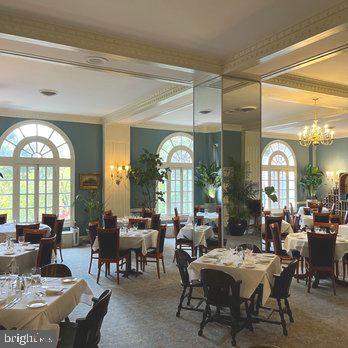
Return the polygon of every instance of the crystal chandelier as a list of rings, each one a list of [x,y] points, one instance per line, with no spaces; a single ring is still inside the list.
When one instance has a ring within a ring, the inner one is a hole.
[[[302,131],[298,133],[298,138],[300,145],[307,147],[311,145],[316,146],[321,144],[324,145],[332,145],[334,138],[334,131],[329,129],[328,125],[324,125],[324,128],[320,127],[318,124],[317,114],[315,109],[314,117],[314,121],[311,127],[305,126]],[[316,107],[316,103],[318,98],[313,98]]]

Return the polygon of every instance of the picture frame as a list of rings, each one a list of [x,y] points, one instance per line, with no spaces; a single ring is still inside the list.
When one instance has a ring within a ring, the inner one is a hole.
[[[100,185],[100,174],[98,173],[82,173],[84,174],[80,174],[79,179],[80,177],[80,189],[83,190],[95,190],[99,189]]]

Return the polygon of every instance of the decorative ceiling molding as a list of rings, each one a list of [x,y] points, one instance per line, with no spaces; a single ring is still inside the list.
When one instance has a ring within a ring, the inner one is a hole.
[[[95,116],[79,115],[66,114],[52,113],[36,111],[26,110],[10,109],[0,108],[0,117],[10,117],[21,118],[36,119],[58,121],[73,122],[95,124],[102,124],[103,122],[102,117]]]
[[[285,74],[268,80],[267,79],[266,83],[298,89],[304,90],[312,92],[321,93],[341,97],[348,98],[348,85],[344,85],[330,82],[292,74]]]
[[[2,11],[0,14],[0,33],[1,33],[43,41],[71,47],[107,53],[130,58],[155,62],[171,66],[182,67],[219,74],[222,72],[222,62],[218,61],[212,57],[207,57],[189,52],[185,52],[174,49],[153,46],[139,42],[100,33],[93,32],[46,22],[37,19],[21,16],[9,11]]]
[[[158,90],[152,94],[146,97],[141,98],[134,102],[112,113],[105,116],[105,123],[119,122],[123,119],[128,118],[140,113],[148,110],[158,105],[162,105],[172,100],[180,97],[186,94],[191,93],[192,88],[187,86],[177,85],[164,88]]]
[[[348,1],[342,1],[342,2],[296,24],[266,38],[233,55],[224,65],[224,75],[235,71],[239,71],[259,63],[264,58],[315,36],[337,27],[342,26],[342,29],[347,26],[348,18]]]

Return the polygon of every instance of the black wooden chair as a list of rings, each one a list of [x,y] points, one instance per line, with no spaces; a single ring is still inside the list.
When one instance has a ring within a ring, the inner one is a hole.
[[[52,264],[48,264],[42,267],[41,270],[41,276],[44,277],[71,277],[72,275],[71,271],[67,265],[54,263]]]
[[[145,270],[145,265],[149,262],[156,262],[158,279],[159,277],[160,279],[160,267],[159,263],[160,259],[162,261],[163,271],[165,274],[164,256],[163,258],[164,245],[166,233],[166,225],[165,225],[158,231],[157,243],[155,248],[149,248],[147,251],[146,255],[143,256],[143,270]]]
[[[0,214],[0,224],[5,224],[7,221],[7,214]]]
[[[61,262],[63,261],[62,252],[62,235],[64,223],[65,220],[63,219],[57,219],[56,224],[56,229],[55,227],[56,233],[56,237],[55,252],[56,256],[57,254],[57,248],[59,248],[61,260]]]
[[[93,298],[94,305],[85,318],[77,319],[76,322],[60,322],[60,335],[58,347],[63,348],[80,348],[84,347],[89,348],[97,348],[101,337],[100,332],[104,317],[107,313],[112,290],[105,290],[98,299]]]
[[[104,227],[106,229],[113,228],[117,228],[117,216],[108,215],[104,215],[103,217]]]
[[[202,288],[202,283],[198,280],[189,280],[188,268],[189,264],[194,260],[188,253],[183,250],[177,249],[175,252],[175,256],[176,262],[179,272],[181,279],[181,285],[183,289],[182,292],[177,310],[176,316],[179,317],[182,309],[186,310],[197,311],[203,312],[203,310],[198,307],[203,303],[204,299],[200,297],[193,297],[192,295],[194,288]],[[191,302],[192,298],[199,301],[195,307],[191,306]],[[187,305],[183,307],[183,302],[187,297]]]
[[[53,235],[57,232],[55,231],[56,223],[58,216],[55,214],[42,214],[42,224],[44,224],[50,227],[51,229],[51,235]]]
[[[46,265],[51,264],[52,257],[52,253],[54,250],[55,240],[55,236],[47,238],[41,238],[36,263],[36,267],[40,268]]]
[[[308,241],[309,256],[306,262],[306,270],[308,286],[308,293],[310,292],[311,286],[312,278],[315,273],[318,273],[318,276],[324,274],[331,276],[332,282],[334,295],[336,295],[335,273],[334,268],[334,261],[336,241],[337,233],[332,234],[330,233],[322,234],[309,232],[307,233]]]
[[[245,244],[241,244],[237,246],[237,250],[239,251],[244,250],[252,250],[253,253],[262,253],[261,249],[257,246],[258,245],[243,243]]]
[[[110,263],[116,263],[117,284],[119,284],[120,262],[122,262],[127,258],[128,254],[128,250],[120,250],[119,228],[107,229],[97,228],[97,236],[99,244],[98,270],[97,283],[99,283],[100,274],[102,265],[105,264],[105,277],[110,273]]]
[[[90,273],[92,264],[92,262],[95,258],[97,261],[99,253],[99,249],[95,250],[93,249],[93,245],[97,237],[97,229],[99,226],[99,222],[90,222],[88,226],[88,233],[91,251],[90,249],[90,260],[88,273]]]
[[[289,316],[290,322],[294,322],[293,318],[292,313],[288,299],[290,296],[290,286],[296,270],[298,267],[298,260],[293,260],[285,269],[284,267],[280,274],[274,274],[274,283],[272,288],[270,297],[277,301],[278,308],[276,309],[263,306],[258,307],[272,311],[268,317],[269,319],[274,312],[278,312],[280,317],[280,322],[266,319],[259,320],[273,324],[281,324],[283,329],[283,333],[286,337],[288,335],[286,323],[284,313]],[[283,309],[282,304],[283,299],[285,306],[285,310]]]
[[[154,230],[160,231],[161,225],[161,223],[160,214],[153,214],[151,217],[151,223],[150,228]]]
[[[31,229],[38,230],[40,226],[40,224],[38,223],[34,224],[16,224],[16,241],[20,240],[19,239],[19,237],[24,236],[24,234],[23,230],[26,229]]]
[[[46,231],[45,230],[33,229],[28,229],[24,228],[23,230],[24,238],[25,242],[28,242],[32,244],[39,244],[41,239],[45,237],[46,233]]]
[[[282,222],[283,220],[283,216],[265,216],[265,230],[263,234],[262,232],[262,236],[264,241],[265,246],[265,250],[266,252],[270,252],[271,251],[271,247],[272,235],[270,228],[270,225],[274,223],[277,223],[279,227],[279,231],[281,231]]]
[[[195,254],[195,250],[193,241],[187,238],[178,238],[178,235],[181,228],[180,219],[179,215],[178,217],[174,217],[172,220],[173,222],[173,226],[175,241],[175,250],[179,249],[182,250],[191,250],[191,254],[193,258]],[[173,263],[175,259],[175,254],[174,256]]]
[[[247,300],[240,298],[240,289],[241,281],[235,281],[232,276],[222,271],[211,269],[201,269],[201,279],[203,287],[206,306],[204,311],[203,316],[198,333],[199,337],[203,335],[203,329],[208,322],[217,322],[231,326],[232,345],[236,346],[236,334],[243,329],[247,328],[253,332],[250,309]],[[240,308],[243,303],[245,304],[246,318],[242,318]],[[229,314],[222,315],[220,311],[224,308],[229,308]],[[216,313],[212,314],[211,306],[216,307]]]

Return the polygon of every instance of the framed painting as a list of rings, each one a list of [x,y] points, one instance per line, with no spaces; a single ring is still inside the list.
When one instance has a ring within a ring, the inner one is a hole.
[[[100,184],[100,174],[98,173],[87,173],[85,174],[80,174],[80,189],[83,190],[96,190],[99,188]]]

